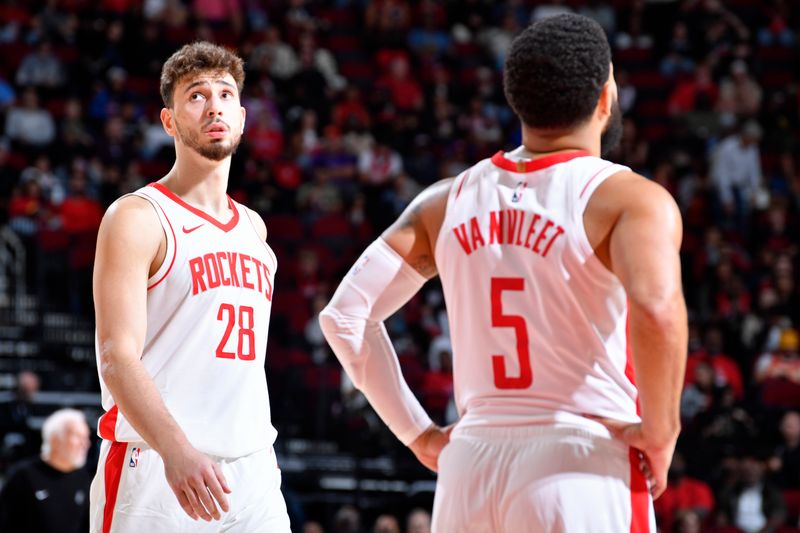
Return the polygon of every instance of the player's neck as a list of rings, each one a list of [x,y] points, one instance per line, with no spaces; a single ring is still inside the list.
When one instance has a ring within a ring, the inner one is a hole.
[[[196,154],[182,156],[178,156],[172,169],[159,181],[186,202],[204,211],[210,215],[223,219],[228,215],[230,210],[226,194],[231,161],[230,157],[220,161],[212,161]]]
[[[526,153],[535,158],[546,156],[554,153],[579,150],[587,152],[594,156],[600,156],[601,151],[600,134],[590,127],[586,127],[570,130],[540,130],[522,126],[522,144]]]

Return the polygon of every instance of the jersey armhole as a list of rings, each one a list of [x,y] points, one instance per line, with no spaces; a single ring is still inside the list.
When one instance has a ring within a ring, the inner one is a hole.
[[[580,187],[576,192],[575,202],[573,212],[574,223],[579,229],[577,238],[579,247],[583,255],[582,260],[584,263],[591,257],[595,255],[594,249],[589,241],[584,222],[584,215],[590,199],[598,187],[607,179],[617,173],[623,171],[630,171],[628,167],[612,163],[608,163],[583,183],[579,183]]]
[[[166,247],[164,259],[155,273],[148,279],[147,286],[148,291],[162,282],[170,272],[174,264],[177,253],[177,243],[174,229],[169,219],[158,201],[142,190],[130,193],[130,194],[146,200],[150,203],[156,213],[164,233],[166,243]]]
[[[463,171],[453,179],[448,194],[445,210],[436,240],[433,247],[434,260],[438,266],[439,262],[438,259],[440,256],[439,251],[440,243],[443,242],[443,231],[446,226],[454,203],[460,195],[465,184],[478,165],[476,165]]]
[[[277,257],[275,253],[271,248],[266,241],[262,239],[250,215],[248,208],[242,204],[234,201],[234,206],[242,211],[244,216],[246,217],[257,239],[266,250],[273,262],[273,272],[277,270]],[[267,238],[270,236],[267,228]]]

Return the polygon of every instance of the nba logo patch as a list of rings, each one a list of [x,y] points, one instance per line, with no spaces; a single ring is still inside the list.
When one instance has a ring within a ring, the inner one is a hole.
[[[370,260],[369,256],[364,256],[362,260],[357,263],[353,268],[353,273],[352,271],[353,276],[358,275],[361,270],[368,264]]]
[[[521,200],[523,192],[527,185],[527,182],[520,181],[515,188],[511,200],[513,203],[517,203]]]
[[[141,449],[137,447],[131,449],[131,455],[129,463],[129,467],[134,468],[138,466],[139,458],[140,453]]]

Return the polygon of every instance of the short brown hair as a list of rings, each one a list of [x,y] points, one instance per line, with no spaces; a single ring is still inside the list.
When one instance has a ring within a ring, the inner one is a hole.
[[[172,55],[163,65],[160,80],[160,92],[164,105],[170,109],[173,105],[173,96],[175,87],[180,80],[187,76],[209,71],[228,73],[234,78],[238,89],[241,94],[245,77],[243,60],[236,54],[224,47],[205,41],[198,41],[184,46]]]

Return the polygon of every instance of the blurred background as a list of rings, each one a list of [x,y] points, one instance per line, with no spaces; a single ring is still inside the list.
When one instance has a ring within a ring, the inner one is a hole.
[[[436,479],[391,435],[347,379],[323,339],[315,318],[350,265],[422,188],[521,142],[520,129],[502,94],[502,65],[512,37],[532,21],[568,10],[596,18],[610,38],[625,127],[621,145],[611,157],[664,186],[675,196],[684,216],[683,281],[690,314],[689,360],[681,411],[684,426],[666,495],[656,505],[661,532],[800,531],[800,385],[798,264],[800,181],[796,154],[800,131],[800,5],[790,0],[571,0],[567,1],[297,0],[6,0],[0,4],[0,477],[18,460],[39,453],[41,421],[60,406],[82,409],[94,431],[100,410],[94,343],[91,273],[97,229],[105,208],[117,197],[162,177],[174,161],[172,142],[160,125],[159,73],[163,61],[181,45],[199,38],[230,46],[245,59],[247,76],[242,99],[248,115],[242,144],[233,160],[228,193],[264,216],[279,263],[266,361],[279,460],[294,531],[342,533],[424,531]],[[451,348],[441,288],[435,280],[387,323],[407,381],[436,421],[449,424],[458,418],[452,401]],[[87,468],[96,466],[97,440],[94,436]]]

